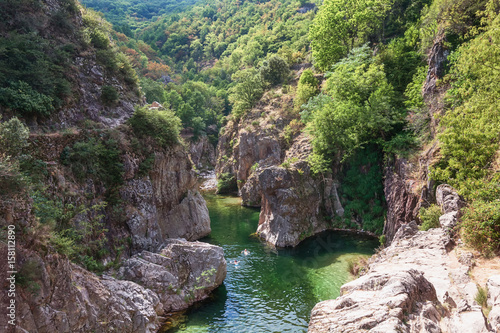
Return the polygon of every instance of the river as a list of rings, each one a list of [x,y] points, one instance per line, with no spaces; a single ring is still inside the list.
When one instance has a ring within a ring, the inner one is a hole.
[[[162,332],[215,332],[219,333],[252,332],[306,332],[311,310],[317,302],[338,297],[340,286],[348,281],[347,261],[354,257],[371,255],[378,244],[378,240],[337,232],[326,232],[306,240],[296,248],[275,250],[253,235],[257,229],[259,210],[242,207],[239,198],[205,194],[210,215],[212,232],[210,236],[200,240],[223,247],[228,266],[227,276],[222,286],[215,290],[211,298],[196,305],[186,312],[177,314],[169,318],[169,324]],[[250,251],[249,256],[241,253],[246,249]],[[238,265],[234,265],[234,260],[239,261]]]

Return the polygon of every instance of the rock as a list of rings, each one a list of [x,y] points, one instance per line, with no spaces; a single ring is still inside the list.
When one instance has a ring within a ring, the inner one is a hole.
[[[386,237],[386,244],[390,244],[396,233],[402,224],[408,223],[412,221],[417,217],[420,206],[419,202],[420,200],[419,196],[413,193],[411,189],[411,183],[406,180],[407,166],[406,160],[398,159],[392,168],[387,168],[385,174],[384,189],[387,205],[387,215],[383,233]]]
[[[486,321],[480,307],[478,308],[472,309],[465,311],[459,311],[450,318],[445,320],[447,331],[451,333],[482,333],[491,332],[488,328]]]
[[[226,275],[226,263],[224,256],[223,249],[217,246],[199,242],[190,242],[179,239],[171,239],[167,241],[167,246],[158,254],[144,251],[126,261],[120,269],[118,274],[120,278],[134,281],[157,293],[166,312],[178,311],[186,308],[195,302],[207,298],[211,291],[222,283]]]
[[[210,170],[214,168],[216,163],[216,153],[215,148],[209,141],[208,137],[205,135],[199,138],[196,142],[191,141],[189,147],[189,154],[193,163],[199,170],[203,170],[207,169]]]
[[[311,317],[308,333],[325,332],[360,332],[364,331],[377,332],[415,332],[419,331],[432,332],[441,332],[439,328],[440,315],[434,304],[437,300],[436,293],[432,284],[424,277],[423,273],[413,269],[409,269],[392,274],[384,273],[370,273],[341,287],[341,296],[335,300],[331,300],[318,303],[311,312]]]
[[[491,306],[495,306],[499,305],[500,307],[500,275],[495,275],[490,277],[487,281],[486,288],[487,286],[488,292],[488,304]]]
[[[299,162],[287,169],[276,166],[265,168],[258,176],[262,194],[262,205],[257,233],[262,238],[272,245],[280,247],[295,246],[304,239],[332,227],[323,217],[321,209],[325,200],[332,200],[323,196],[323,191],[319,183],[310,176],[308,164],[304,162]],[[331,208],[335,205],[330,203]]]
[[[446,184],[442,184],[437,187],[436,192],[436,202],[442,209],[445,214],[456,212],[459,212],[462,208],[466,206],[464,199],[457,193],[457,191],[450,186]]]
[[[452,243],[448,232],[438,227],[427,231],[418,231],[415,222],[401,225],[390,245],[370,258],[367,274],[341,287],[342,296],[335,300],[318,303],[311,314],[310,332],[442,332],[466,333],[471,332],[488,332],[488,326],[480,308],[474,300],[477,293],[477,286],[471,280],[468,274],[470,267],[467,260],[464,265],[452,260],[449,253]],[[500,294],[500,278],[495,277],[490,280],[487,288],[491,288],[490,299],[496,300],[494,294]],[[492,323],[500,323],[500,312],[494,306],[489,318]],[[410,310],[403,309],[408,305]],[[394,283],[388,284],[392,278]]]
[[[423,89],[423,96],[426,101],[437,92],[436,84],[438,80],[442,78],[445,70],[445,66],[449,53],[450,53],[446,46],[445,36],[441,35],[436,38],[436,39],[428,57],[428,65],[429,67],[425,83]]]
[[[37,287],[37,291],[33,292],[28,288],[19,288],[17,295],[17,321],[18,329],[27,331],[31,333],[60,332],[96,332],[100,333],[115,332],[133,333],[131,332],[150,333],[156,332],[160,326],[159,315],[163,313],[163,307],[156,293],[133,282],[116,280],[110,277],[101,278],[71,263],[67,259],[52,255],[42,258],[30,253],[25,259],[36,263],[31,284],[32,288]]]
[[[456,226],[458,221],[458,217],[459,212],[455,211],[454,212],[446,213],[439,217],[439,223],[442,228],[448,230],[453,230]]]
[[[464,252],[459,255],[458,260],[460,263],[466,266],[470,269],[471,268],[475,265],[475,259],[473,253],[469,252]]]
[[[396,242],[403,239],[408,238],[410,238],[416,234],[419,230],[417,225],[415,221],[411,221],[411,222],[406,224],[402,224],[394,236],[393,241]]]
[[[133,179],[126,182],[120,191],[121,198],[129,204],[125,208],[127,217],[126,221],[131,233],[133,249],[135,253],[144,250],[156,252],[162,249],[165,239],[181,237],[190,240],[195,240],[203,237],[211,233],[209,216],[205,201],[197,190],[197,178],[187,154],[181,146],[174,146],[167,150],[156,152],[154,164],[149,176],[138,179]]]

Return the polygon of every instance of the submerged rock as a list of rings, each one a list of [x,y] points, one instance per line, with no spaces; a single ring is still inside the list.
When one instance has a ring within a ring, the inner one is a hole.
[[[202,300],[208,297],[210,293],[222,283],[226,275],[226,263],[224,256],[223,249],[217,246],[199,242],[191,242],[181,239],[171,239],[167,241],[167,245],[159,254],[144,251],[126,261],[120,269],[118,274],[120,278],[133,281],[155,292],[163,305],[164,312],[172,312],[181,310],[186,308],[195,302]]]

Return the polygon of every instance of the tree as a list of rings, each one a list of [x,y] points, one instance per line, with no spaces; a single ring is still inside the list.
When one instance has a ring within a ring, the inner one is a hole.
[[[286,78],[289,74],[290,70],[288,65],[284,59],[279,56],[275,55],[263,62],[263,63],[259,70],[263,81],[268,82],[273,86],[282,83]]]
[[[29,130],[16,116],[8,121],[0,123],[0,155],[3,153],[13,157],[16,157],[21,154],[23,148],[28,147]]]
[[[312,70],[308,69],[303,71],[299,80],[295,99],[294,102],[295,108],[298,112],[302,105],[308,102],[309,98],[313,97],[319,93],[318,84],[319,84],[318,80],[314,76]]]
[[[402,121],[402,116],[393,107],[394,92],[385,75],[383,65],[377,64],[371,56],[371,50],[365,46],[353,50],[350,56],[334,66],[334,71],[326,83],[326,91],[332,98],[331,102],[316,111],[312,124],[313,132],[315,136],[313,143],[314,153],[322,155],[327,160],[340,152],[344,159],[351,155],[354,151],[368,143],[379,138],[384,139],[389,132],[397,122]]]
[[[384,18],[391,6],[392,0],[325,0],[313,22],[309,35],[312,44],[313,54],[317,67],[322,70],[327,70],[330,66],[343,57],[355,46],[366,42],[370,35],[378,33],[383,23]]]
[[[230,99],[234,106],[233,109],[233,114],[237,117],[242,116],[245,111],[252,108],[257,100],[261,97],[264,91],[264,85],[261,77],[258,71],[253,68],[243,70],[233,74],[232,79],[238,83],[231,89]]]

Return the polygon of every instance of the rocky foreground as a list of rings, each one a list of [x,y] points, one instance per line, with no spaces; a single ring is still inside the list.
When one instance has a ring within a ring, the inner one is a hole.
[[[171,239],[160,253],[155,253],[144,251],[127,260],[114,277],[105,275],[101,277],[87,271],[58,255],[52,255],[43,259],[33,254],[28,258],[32,263],[33,268],[40,271],[42,279],[36,282],[36,290],[25,289],[19,296],[18,323],[17,332],[117,332],[144,333],[155,332],[160,328],[163,314],[184,309],[195,302],[205,298],[222,283],[226,275],[226,264],[222,248],[201,242],[189,242],[182,239]]]
[[[449,187],[443,185],[438,188],[436,197],[445,214],[439,219],[442,227],[420,232],[415,222],[404,224],[399,228],[390,246],[373,256],[370,261],[367,273],[359,278],[341,287],[341,296],[336,299],[318,303],[312,311],[309,327],[309,333],[324,332],[448,332],[459,333],[500,332],[500,276],[492,276],[488,281],[488,304],[493,307],[487,319],[484,315],[481,307],[475,300],[478,289],[469,274],[474,262],[472,254],[455,245],[450,237],[450,230],[456,222],[461,204],[459,196]]]

